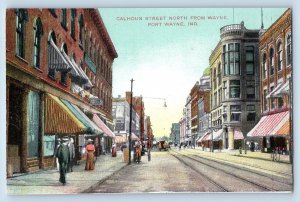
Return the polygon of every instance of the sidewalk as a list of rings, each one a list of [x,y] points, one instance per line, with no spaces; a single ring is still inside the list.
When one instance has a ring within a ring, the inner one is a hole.
[[[7,194],[14,195],[37,194],[73,194],[85,192],[94,187],[122,168],[128,164],[123,162],[123,156],[122,152],[118,152],[116,157],[111,157],[111,155],[103,155],[97,158],[95,169],[94,171],[84,171],[85,163],[83,162],[79,165],[73,167],[73,172],[68,173],[66,178],[67,182],[64,187],[59,181],[59,173],[56,169],[37,171],[39,172],[25,174],[20,176],[9,178],[7,180]]]

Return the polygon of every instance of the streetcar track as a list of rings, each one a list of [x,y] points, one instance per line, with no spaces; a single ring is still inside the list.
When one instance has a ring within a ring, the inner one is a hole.
[[[268,178],[274,181],[288,185],[293,186],[293,183],[288,182],[284,182],[284,180],[286,181],[287,179],[282,178],[284,177],[275,176],[271,174],[264,174],[256,170],[250,169],[252,168],[247,168],[229,163],[224,162],[224,161],[217,158],[212,158],[214,159],[202,157],[195,154],[192,154],[194,157],[208,161],[216,162],[216,163],[227,166],[232,167],[237,169],[242,170],[246,172],[250,172],[261,176],[264,177]],[[175,151],[173,152],[175,152],[182,155],[187,156],[187,155],[182,154]],[[275,179],[277,178],[281,178],[283,180]],[[277,174],[280,172],[275,172],[275,171],[273,172]],[[248,166],[250,167],[257,168],[253,166],[252,166]],[[217,159],[219,160],[214,160]],[[189,158],[191,158],[190,156]]]
[[[170,154],[182,163],[190,168],[197,173],[201,175],[201,177],[205,178],[207,180],[212,184],[224,192],[229,192],[229,190],[225,188],[225,187],[218,183],[217,183],[202,172],[192,166],[187,163],[183,161],[177,156],[173,154],[170,152],[169,152]]]
[[[249,164],[246,163],[243,165],[255,168],[263,169],[261,170],[272,172],[276,174],[283,175],[292,176],[292,174],[290,173],[284,172],[280,172],[272,170],[259,167],[251,166],[253,165]],[[195,154],[192,154],[198,156],[199,158],[208,159],[215,159],[211,161],[220,162],[225,161],[219,158],[213,157],[209,157],[207,158],[201,157]],[[270,161],[268,160],[260,159],[258,160],[265,161]],[[251,157],[246,157],[242,156],[245,158],[249,158]],[[278,162],[281,163],[283,162]],[[237,157],[239,157],[238,155]],[[254,157],[253,159],[255,159]]]
[[[197,162],[207,166],[211,168],[215,169],[232,176],[238,179],[239,180],[241,180],[250,184],[254,185],[263,189],[267,191],[280,191],[275,189],[270,189],[270,188],[265,186],[252,181],[237,175],[232,173],[213,166],[203,162],[200,162],[200,161],[188,156],[183,154],[180,154],[179,152],[171,151],[178,154],[179,154],[184,157]],[[170,154],[176,157],[177,159],[177,156],[176,156],[170,152]],[[190,167],[192,166],[188,165],[186,165]],[[197,172],[201,172],[199,171],[197,170]],[[187,164],[186,162],[185,164]],[[210,180],[212,180],[211,178]],[[178,158],[179,160],[179,157]]]

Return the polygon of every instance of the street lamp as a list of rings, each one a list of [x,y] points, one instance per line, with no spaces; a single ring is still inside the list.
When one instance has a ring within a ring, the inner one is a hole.
[[[131,164],[131,135],[132,131],[131,133],[132,127],[132,96],[133,92],[132,94],[133,82],[135,80],[131,79],[130,82],[131,80],[131,86],[130,101],[130,115],[129,130],[129,139],[128,137],[129,145],[128,143],[129,147],[129,160],[128,164]]]

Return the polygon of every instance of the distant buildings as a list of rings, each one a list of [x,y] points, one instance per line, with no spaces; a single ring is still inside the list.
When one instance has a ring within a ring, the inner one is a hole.
[[[171,140],[169,141],[172,141],[174,145],[179,145],[180,143],[180,127],[179,123],[172,123],[171,131],[169,139]]]

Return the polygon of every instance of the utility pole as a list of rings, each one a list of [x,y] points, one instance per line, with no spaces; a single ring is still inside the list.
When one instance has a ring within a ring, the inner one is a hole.
[[[129,144],[129,160],[128,164],[131,164],[131,135],[132,131],[131,133],[132,127],[132,97],[133,81],[135,80],[131,79],[130,82],[131,80],[131,89],[130,93],[131,91],[130,98],[130,115],[129,130],[129,135],[128,139],[129,143],[128,146]]]

